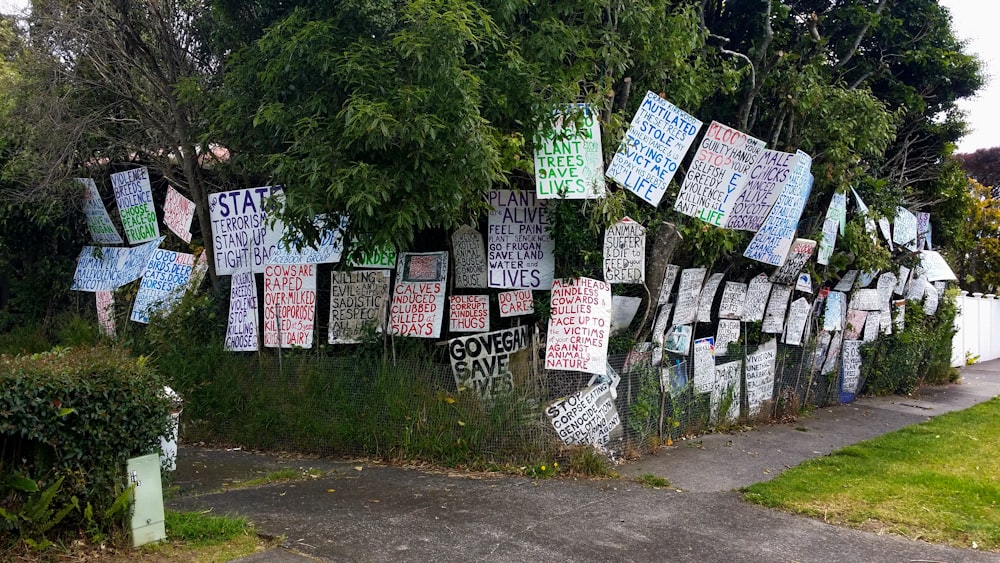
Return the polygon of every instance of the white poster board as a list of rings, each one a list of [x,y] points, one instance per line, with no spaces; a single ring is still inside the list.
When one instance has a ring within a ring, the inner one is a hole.
[[[489,194],[488,238],[489,287],[515,289],[545,289],[551,286],[554,274],[554,243],[547,230],[548,221],[544,202],[538,201],[531,191],[491,190]]]
[[[861,349],[862,341],[858,340],[850,340],[844,339],[842,346],[842,392],[849,393],[857,393],[860,379],[862,358],[861,357]]]
[[[657,304],[662,305],[670,302],[670,297],[677,277],[680,271],[679,266],[672,264],[668,264],[665,268],[663,280],[660,289],[659,295],[657,300]]]
[[[876,227],[874,219],[871,218],[868,207],[860,197],[852,186],[851,191],[854,195],[859,214],[863,217],[866,230],[874,244],[878,245],[878,240],[876,234]]]
[[[312,348],[315,318],[317,281],[316,283],[316,264],[297,264],[293,265],[266,265],[264,273],[264,293],[263,338],[265,347],[300,348]]]
[[[714,337],[695,339],[693,346],[693,379],[696,392],[703,393],[712,392],[715,379],[715,352]]]
[[[821,265],[828,265],[835,248],[837,236],[838,225],[835,219],[827,218],[823,225],[821,238],[817,255],[817,263]]]
[[[382,247],[370,251],[362,252],[351,252],[348,261],[351,267],[358,268],[385,269],[392,269],[396,268],[397,260],[397,255],[395,249],[391,247]]]
[[[763,403],[772,399],[774,390],[775,374],[775,363],[777,352],[777,340],[772,340],[760,346],[754,353],[748,355],[746,359],[746,392],[750,417],[759,416]]]
[[[767,216],[744,252],[745,257],[775,266],[782,265],[794,240],[800,218],[812,189],[813,177],[809,172],[812,160],[808,154],[798,150],[796,162],[783,188]]]
[[[258,314],[257,288],[254,274],[248,269],[232,273],[230,296],[229,311],[224,349],[228,351],[257,351],[259,347]]]
[[[335,263],[340,262],[344,248],[344,232],[347,228],[348,222],[347,217],[341,217],[339,223],[328,220],[327,216],[321,215],[314,218],[313,222],[319,233],[319,240],[314,243],[306,243],[302,234],[294,230],[288,225],[284,226],[280,239],[266,260],[266,264],[310,264]]]
[[[488,268],[487,259],[483,237],[477,230],[467,225],[462,225],[452,236],[452,250],[454,261],[454,288],[486,288],[488,284],[487,278]]]
[[[116,289],[141,277],[150,258],[164,238],[160,237],[142,245],[128,248],[84,246],[78,258],[72,284],[70,289],[78,291],[110,291]]]
[[[734,201],[732,212],[725,228],[756,232],[760,229],[772,207],[787,183],[793,179],[792,172],[799,160],[800,155],[767,149],[762,152],[750,171],[748,180]]]
[[[804,330],[808,321],[812,305],[804,298],[801,297],[793,301],[789,308],[788,316],[785,324],[784,343],[788,345],[801,346]]]
[[[162,312],[169,312],[186,291],[194,263],[193,255],[160,249],[156,249],[147,263],[135,298],[130,320],[141,323],[148,324],[153,313]]]
[[[283,226],[279,223],[269,225],[264,206],[266,200],[273,194],[281,193],[281,187],[266,186],[211,194],[208,196],[210,216],[212,223],[212,241],[217,275],[231,275],[234,271],[249,267],[255,273],[262,273],[281,236]]]
[[[157,218],[153,201],[148,171],[147,167],[140,167],[132,170],[111,174],[111,180],[124,231],[130,245],[151,241],[160,237]]]
[[[876,311],[882,309],[879,294],[877,289],[859,289],[854,291],[851,297],[848,308],[853,309],[867,311]]]
[[[729,354],[728,345],[739,340],[741,332],[741,321],[733,319],[719,319],[717,326],[717,330],[715,338],[715,352],[717,356],[724,356]]]
[[[705,283],[699,297],[698,310],[696,316],[698,322],[708,323],[712,321],[711,311],[713,303],[719,287],[724,277],[724,273],[716,273],[711,275]]]
[[[390,284],[390,276],[388,270],[356,270],[352,271],[334,271],[331,275],[331,283],[328,344],[352,344],[362,342],[366,334],[375,334],[384,332],[389,300]]]
[[[511,392],[513,388],[513,380],[510,365],[510,356],[519,351],[527,349],[531,343],[530,330],[528,324],[516,327],[472,336],[455,338],[448,341],[448,349],[450,361],[457,388],[461,390],[470,389],[484,398],[494,397],[499,394]]]
[[[526,315],[534,313],[534,303],[531,289],[526,289],[498,293],[498,300],[500,317],[503,318]]]
[[[824,318],[823,329],[827,331],[838,331],[843,330],[844,322],[844,313],[846,305],[845,293],[837,291],[831,291],[826,297]]]
[[[747,322],[754,322],[763,320],[767,302],[772,289],[772,284],[766,274],[762,273],[752,279],[749,284],[744,304],[744,309],[743,320]]]
[[[607,352],[610,335],[611,313],[611,285],[605,282],[583,277],[574,279],[558,279],[553,281],[551,293],[551,314],[548,325],[545,362],[545,369],[577,371],[602,375],[606,375]]]
[[[761,329],[762,333],[775,334],[779,334],[783,333],[785,316],[793,290],[792,286],[776,284],[772,286]]]
[[[745,304],[748,288],[747,284],[736,282],[726,282],[723,291],[719,307],[719,319],[740,319],[744,316]]]
[[[608,443],[613,432],[620,427],[620,421],[608,383],[598,383],[582,390],[564,399],[557,400],[545,410],[560,439],[567,445],[589,445],[602,447]]]
[[[449,300],[449,332],[488,332],[490,328],[489,295],[450,295]]]
[[[630,218],[626,217],[619,222],[607,229],[605,233],[603,252],[604,256],[603,263],[604,278],[606,282],[614,284],[640,284],[645,282],[645,228]]]
[[[834,288],[835,291],[844,292],[849,292],[854,286],[859,274],[859,270],[848,270],[838,282]]]
[[[817,244],[814,240],[800,238],[793,242],[783,263],[774,273],[771,277],[771,281],[778,284],[791,285],[796,284],[799,278],[799,274],[801,270],[811,257],[814,250]]]
[[[535,135],[534,165],[538,199],[564,198],[569,199],[594,199],[604,197],[606,192],[603,174],[603,157],[599,118],[594,108],[581,104],[553,113],[548,132],[542,128]],[[581,114],[579,123],[567,118],[572,113]]]
[[[102,334],[113,339],[116,334],[114,295],[114,291],[99,291],[95,293],[98,323],[99,328]]]
[[[739,360],[722,364],[716,366],[715,380],[710,398],[711,414],[711,420],[724,424],[733,424],[738,420],[742,394],[741,387],[742,361]],[[723,404],[728,404],[728,407],[724,413],[720,411]]]
[[[893,242],[901,246],[905,246],[911,250],[918,250],[917,243],[918,227],[916,215],[903,207],[897,206],[895,219],[893,223]]]
[[[682,271],[680,277],[680,282],[674,314],[673,324],[692,324],[696,319],[700,294],[707,270],[703,268],[689,268]]]
[[[390,333],[394,335],[424,338],[439,338],[443,321],[448,268],[448,252],[437,252],[435,253],[401,253],[397,268],[397,275],[390,310]]]
[[[75,178],[74,180],[84,186],[83,199],[83,209],[93,242],[100,244],[122,244],[123,241],[107,211],[100,194],[93,179],[89,178]]]
[[[930,282],[943,281],[957,281],[957,278],[942,256],[938,252],[929,250],[922,250],[920,253],[920,264],[924,271],[922,277]]]
[[[168,187],[164,207],[164,224],[181,239],[190,244],[192,236],[190,231],[195,211],[195,203],[185,197],[172,187]]]
[[[844,329],[844,338],[848,340],[855,340],[859,338],[869,315],[868,311],[848,309]]]

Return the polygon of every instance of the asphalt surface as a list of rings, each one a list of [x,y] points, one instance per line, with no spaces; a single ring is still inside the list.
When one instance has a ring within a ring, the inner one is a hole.
[[[248,562],[355,561],[785,561],[1000,561],[1000,554],[945,547],[885,534],[847,529],[741,502],[733,489],[773,478],[786,468],[846,446],[946,412],[963,409],[1000,394],[1000,359],[963,368],[961,384],[927,388],[910,397],[866,398],[849,405],[819,409],[791,424],[762,426],[746,432],[708,435],[684,442],[618,468],[624,479],[576,481],[559,479],[539,480],[498,475],[434,472],[320,459],[285,458],[239,451],[181,447],[173,483],[178,492],[167,501],[171,509],[202,509],[248,517],[262,533],[282,538],[280,547],[242,559]],[[227,487],[284,468],[319,470],[323,476],[254,487]],[[667,477],[675,489],[648,489],[626,477],[650,474]]]

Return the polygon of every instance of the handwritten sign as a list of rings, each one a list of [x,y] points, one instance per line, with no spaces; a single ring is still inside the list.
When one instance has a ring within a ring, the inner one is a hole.
[[[882,312],[873,312],[869,313],[865,322],[863,332],[862,338],[864,342],[870,342],[876,340],[881,329],[884,330],[883,326],[891,330],[891,317],[888,311]]]
[[[841,351],[843,339],[843,332],[838,332],[833,335],[822,369],[820,373],[829,374],[836,372],[839,363],[840,363]]]
[[[500,318],[505,318],[530,314],[534,313],[532,290],[525,289],[499,293],[498,298],[500,314]]]
[[[812,306],[805,298],[800,297],[790,304],[787,320],[785,324],[784,343],[788,345],[800,346],[802,342],[803,333],[807,323]]]
[[[513,380],[510,365],[511,354],[529,348],[531,341],[529,325],[516,327],[472,336],[455,338],[448,341],[448,349],[450,361],[456,385],[459,390],[470,389],[485,398],[494,397],[499,394],[513,392]]]
[[[924,285],[925,289],[924,294],[923,308],[926,316],[934,315],[939,305],[939,296],[938,291],[931,282],[924,281]]]
[[[620,418],[615,406],[609,383],[600,383],[586,388],[579,392],[553,403],[545,411],[560,439],[567,445],[591,445],[601,447],[608,443],[613,432],[621,426]]]
[[[284,227],[279,223],[269,226],[264,206],[265,201],[273,194],[281,193],[281,187],[262,187],[209,194],[209,208],[212,225],[213,247],[217,275],[231,275],[234,271],[248,267],[255,273],[264,273],[265,266],[276,247]]]
[[[390,332],[395,335],[425,338],[439,338],[443,320],[448,264],[448,252],[436,253],[402,253],[397,268],[397,280],[394,288],[390,312]]]
[[[666,335],[664,343],[664,349],[672,353],[683,355],[688,355],[690,350],[692,334],[692,325],[673,325]]]
[[[605,282],[616,284],[640,284],[645,282],[645,228],[628,217],[624,219],[606,230],[603,250],[604,256],[603,265]]]
[[[686,174],[675,203],[675,210],[719,227],[726,225],[737,195],[741,190],[749,177],[749,172],[765,146],[765,142],[713,120],[707,130]]]
[[[675,281],[680,270],[679,266],[672,264],[668,264],[665,269],[663,281],[661,285],[657,303],[662,305],[670,302],[670,296],[672,292]]]
[[[891,231],[891,225],[888,219],[884,217],[880,217],[878,221],[879,230],[887,242],[889,247],[890,251],[894,250],[894,249]]]
[[[130,319],[135,322],[148,323],[152,314],[159,312],[168,312],[183,295],[187,287],[193,267],[193,255],[157,249],[147,262],[134,303]]]
[[[642,302],[642,298],[616,295],[612,296],[612,311],[611,330],[612,334],[628,329],[632,322]]]
[[[395,269],[397,262],[396,250],[392,247],[383,247],[365,252],[351,252],[347,262],[353,267],[358,268],[385,269]]]
[[[579,371],[601,375],[606,375],[607,352],[610,335],[611,309],[611,289],[609,283],[582,277],[574,279],[558,279],[553,281],[551,293],[551,316],[548,324],[545,369]]]
[[[901,206],[897,206],[895,219],[893,223],[893,242],[901,246],[905,246],[911,250],[917,250],[918,222],[916,215]]]
[[[160,236],[155,208],[153,202],[148,170],[145,166],[132,170],[111,174],[111,180],[123,227],[129,244],[133,245],[153,240]]]
[[[922,250],[920,253],[920,264],[924,271],[923,278],[930,282],[943,281],[957,281],[957,278],[942,256],[938,252],[929,250]]]
[[[84,246],[78,258],[72,284],[70,289],[78,291],[110,291],[136,280],[141,277],[150,258],[164,238],[160,237],[142,245],[129,248]]]
[[[703,123],[652,92],[648,91],[634,117],[627,132],[607,170],[607,176],[616,181],[640,198],[654,207],[658,206],[681,161]]]
[[[664,305],[660,306],[653,325],[651,337],[651,366],[657,366],[661,365],[664,346],[669,320],[673,305],[668,303]]]
[[[192,242],[190,230],[195,210],[195,206],[194,202],[186,198],[172,187],[168,187],[167,193],[164,205],[164,224],[181,239],[188,243]]]
[[[930,249],[929,228],[930,230],[930,213],[922,212],[916,213],[917,250]]]
[[[547,230],[548,220],[544,203],[538,201],[533,193],[527,191],[491,190],[489,194],[488,237],[489,288],[531,289],[545,289],[551,286],[554,273],[554,243]]]
[[[799,273],[804,265],[808,262],[817,244],[814,240],[800,238],[795,240],[790,249],[783,263],[774,273],[770,280],[774,283],[788,285],[794,285],[798,281]]]
[[[827,219],[834,219],[838,225],[840,234],[844,235],[846,231],[846,212],[847,198],[846,193],[835,192],[831,198],[831,202],[828,208],[826,216]]]
[[[918,301],[922,300],[925,290],[925,280],[919,276],[922,272],[919,266],[913,272],[907,285],[905,299],[911,301]]]
[[[344,248],[344,233],[348,225],[348,217],[341,217],[339,223],[331,221],[323,214],[314,218],[313,223],[319,234],[319,240],[315,242],[306,242],[303,234],[293,229],[288,225],[284,226],[281,237],[266,260],[266,264],[310,264],[335,263],[340,262]]]
[[[776,340],[772,340],[760,346],[754,353],[748,355],[746,359],[746,390],[749,412],[750,416],[756,416],[760,414],[763,403],[772,399],[773,395],[775,376],[775,362],[777,354],[777,345]]]
[[[449,299],[449,331],[454,332],[489,332],[489,295],[451,295]]]
[[[794,240],[800,218],[812,188],[813,178],[809,171],[812,160],[808,154],[798,150],[796,162],[788,179],[766,218],[754,236],[744,253],[745,257],[775,266],[782,265]]]
[[[88,227],[93,241],[99,244],[121,244],[123,241],[108,213],[100,194],[93,179],[89,178],[75,178],[74,180],[84,186],[83,201],[83,209]]]
[[[846,393],[857,394],[860,379],[862,358],[861,357],[861,347],[862,341],[854,339],[850,340],[844,339],[842,347],[842,384],[841,388],[842,392]]]
[[[831,291],[827,296],[825,306],[824,324],[823,329],[829,331],[836,331],[843,330],[845,299],[845,294],[838,291]]]
[[[791,286],[775,284],[772,288],[766,309],[761,329],[763,333],[780,334],[784,331],[784,320],[785,316],[793,289]]]
[[[103,335],[114,338],[116,333],[115,317],[114,312],[114,291],[99,291],[95,293],[97,311],[98,325]]]
[[[452,236],[452,250],[454,261],[454,287],[459,288],[487,288],[487,260],[483,238],[478,231],[467,225],[462,225]]]
[[[331,284],[328,341],[331,344],[349,344],[362,342],[366,334],[380,333],[384,330],[389,301],[390,281],[389,271],[384,270],[349,271],[334,271],[331,275]]]
[[[846,323],[844,329],[844,338],[850,340],[855,340],[859,338],[862,330],[869,315],[868,311],[849,309],[846,316]]]
[[[693,349],[693,379],[696,392],[703,393],[711,392],[714,385],[715,375],[715,354],[714,337],[695,339]]]
[[[696,319],[699,299],[702,287],[707,270],[704,268],[690,268],[682,271],[681,274],[676,306],[674,312],[674,317],[673,324],[686,324],[693,323]]]
[[[878,270],[863,270],[865,271],[860,271],[857,279],[855,285],[856,288],[867,288],[875,279],[878,274]]]
[[[893,323],[897,331],[901,331],[905,329],[905,316],[906,300],[893,300]]]
[[[711,274],[706,282],[699,297],[698,310],[696,317],[699,322],[711,322],[711,309],[719,286],[725,275],[721,273]]]
[[[606,191],[603,175],[603,157],[599,119],[593,108],[582,104],[574,108],[554,112],[549,131],[540,129],[535,138],[534,164],[536,178],[537,198],[542,199],[562,198],[571,199],[591,199],[604,197]],[[573,111],[582,113],[582,124],[566,118]]]
[[[254,275],[248,268],[232,274],[229,312],[224,349],[228,351],[257,351],[259,346],[257,286]]]
[[[820,371],[826,358],[832,339],[832,334],[824,330],[819,333],[813,357],[812,366],[812,371]]]
[[[715,352],[716,356],[723,356],[728,355],[728,345],[739,340],[741,332],[741,324],[739,320],[729,319],[720,319],[717,325],[717,329],[715,339]]]
[[[851,190],[855,198],[856,204],[858,208],[858,213],[863,217],[866,231],[869,235],[874,244],[878,245],[878,241],[876,237],[876,229],[875,222],[871,217],[868,206],[864,202],[852,186]]]
[[[740,319],[744,316],[745,302],[748,289],[747,284],[736,282],[726,282],[719,305],[719,319]]]
[[[772,289],[772,284],[769,280],[767,275],[762,273],[751,280],[748,286],[744,307],[743,320],[747,322],[763,321],[767,301]]]
[[[264,346],[290,348],[295,347],[312,348],[316,300],[316,264],[299,264],[297,265],[266,265],[264,275]]]
[[[852,294],[849,306],[849,309],[854,309],[868,311],[876,311],[882,309],[879,298],[878,289],[858,289]]]
[[[711,414],[711,419],[727,424],[734,424],[738,418],[742,394],[740,380],[742,373],[742,361],[735,361],[722,364],[716,366],[715,379],[710,398]],[[719,413],[723,404],[728,404],[728,408],[725,413]]]
[[[834,251],[836,242],[838,225],[835,219],[827,218],[824,222],[822,230],[822,234],[817,255],[817,263],[823,265],[828,265]]]
[[[854,286],[859,274],[859,270],[849,270],[839,281],[837,285],[834,288],[835,291],[844,292],[849,292]]]
[[[907,283],[908,283],[911,271],[910,269],[904,266],[900,266],[896,284],[893,293],[897,295],[903,295],[906,290]]]
[[[784,189],[786,184],[793,179],[793,171],[797,166],[800,155],[771,150],[764,150],[750,170],[747,182],[734,201],[732,213],[726,225],[728,229],[746,230],[755,232],[760,229],[775,202]]]

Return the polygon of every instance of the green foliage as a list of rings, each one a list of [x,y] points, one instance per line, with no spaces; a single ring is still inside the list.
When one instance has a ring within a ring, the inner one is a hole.
[[[65,477],[61,476],[44,490],[38,490],[37,486],[26,488],[23,502],[8,509],[0,505],[0,529],[16,533],[18,541],[23,542],[35,549],[44,549],[53,544],[45,537],[47,533],[62,522],[71,512],[80,509],[78,499],[74,495],[63,506],[56,508],[54,502]]]
[[[652,474],[647,473],[641,475],[636,478],[636,481],[649,488],[659,489],[660,488],[669,488],[671,485],[669,480]]]
[[[165,526],[168,537],[175,541],[181,541],[197,545],[202,545],[231,540],[252,533],[252,525],[244,518],[225,516],[216,516],[195,512],[182,512],[167,510],[165,514]]]
[[[562,457],[565,459],[564,467],[570,474],[588,477],[617,477],[617,473],[613,469],[606,456],[592,447],[586,446],[577,446],[570,448],[564,452]]]

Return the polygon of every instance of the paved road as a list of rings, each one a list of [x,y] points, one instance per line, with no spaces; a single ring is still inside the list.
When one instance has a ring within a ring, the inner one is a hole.
[[[1000,561],[1000,555],[938,546],[891,536],[846,529],[744,503],[731,489],[774,477],[784,468],[844,446],[945,412],[964,408],[1000,394],[1000,360],[963,369],[963,383],[921,392],[919,396],[860,400],[852,405],[818,410],[795,424],[766,426],[738,434],[709,435],[668,449],[619,469],[624,476],[650,473],[667,477],[683,491],[647,489],[629,480],[536,480],[503,476],[436,473],[389,467],[367,466],[324,460],[285,459],[242,452],[182,448],[175,482],[183,493],[168,502],[175,509],[204,509],[246,516],[264,533],[283,537],[282,547],[244,559],[257,562],[338,561],[560,561]],[[327,472],[323,478],[216,492],[226,480],[242,480],[284,467],[317,468]]]

